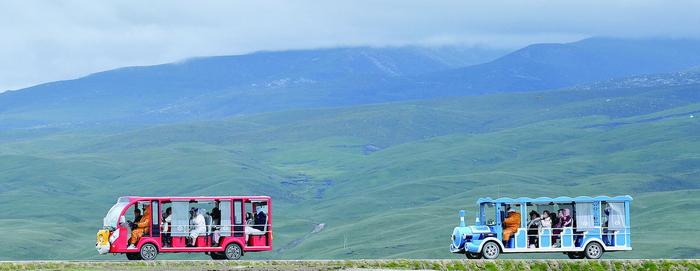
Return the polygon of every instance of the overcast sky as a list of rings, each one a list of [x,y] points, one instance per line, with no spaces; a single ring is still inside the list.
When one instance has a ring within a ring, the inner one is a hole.
[[[339,1],[142,1],[56,1],[0,0],[0,91],[21,88],[43,82],[74,78],[98,71],[125,66],[165,63],[195,56],[238,54],[254,51],[360,45],[381,46],[458,44],[514,48],[536,42],[565,42],[595,36],[700,38],[700,1],[634,0],[528,1],[405,1],[361,1],[357,0]]]

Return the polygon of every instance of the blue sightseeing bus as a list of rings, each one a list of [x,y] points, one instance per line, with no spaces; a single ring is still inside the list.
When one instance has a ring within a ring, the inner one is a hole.
[[[632,197],[627,195],[614,197],[602,196],[595,197],[519,198],[482,198],[477,201],[479,212],[476,217],[476,223],[472,226],[465,226],[465,211],[460,211],[460,225],[453,230],[450,252],[464,254],[471,259],[495,259],[502,253],[562,252],[572,259],[598,259],[606,252],[631,250],[629,209]]]

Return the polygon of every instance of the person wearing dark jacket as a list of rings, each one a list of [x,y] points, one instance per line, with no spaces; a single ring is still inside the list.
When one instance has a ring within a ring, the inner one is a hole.
[[[529,213],[530,219],[527,225],[527,231],[529,247],[532,248],[538,247],[538,240],[539,230],[541,226],[541,218],[538,212],[534,210],[533,210]]]
[[[265,226],[267,223],[267,216],[263,210],[263,206],[258,206],[257,208],[257,212],[255,216],[255,225],[252,227],[261,231],[266,231],[266,227]]]
[[[220,202],[216,200],[215,205],[215,206],[210,214],[212,221],[212,232],[213,246],[218,246],[221,230],[221,217]]]

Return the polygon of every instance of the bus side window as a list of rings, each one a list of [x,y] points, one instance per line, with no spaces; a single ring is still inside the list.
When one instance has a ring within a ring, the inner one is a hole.
[[[176,237],[183,237],[189,235],[189,202],[185,201],[173,201],[172,204],[172,217],[171,224],[172,228],[171,232],[171,236]]]
[[[235,200],[234,203],[234,236],[237,237],[244,236],[243,216],[242,211],[243,205],[242,200]]]
[[[221,220],[220,224],[221,228],[221,236],[231,236],[231,201],[229,200],[222,200],[219,207],[221,212]]]
[[[152,210],[151,209],[152,219],[151,217],[152,224],[150,234],[154,237],[159,237],[160,235],[160,225],[159,227],[160,222],[161,214],[160,215],[159,202],[155,200],[151,202],[151,206]]]

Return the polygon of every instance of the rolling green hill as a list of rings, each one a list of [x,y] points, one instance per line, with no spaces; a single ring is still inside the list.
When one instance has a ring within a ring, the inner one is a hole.
[[[633,251],[605,257],[657,258],[700,258],[700,238],[695,237],[695,223],[700,220],[700,138],[700,84],[667,87],[575,89],[430,100],[260,114],[215,121],[145,127],[117,126],[52,131],[16,130],[0,134],[0,203],[5,214],[0,220],[0,259],[115,259],[111,256],[98,257],[94,249],[94,233],[101,225],[101,218],[119,195],[141,195],[267,194],[274,197],[275,251],[250,256],[260,258],[290,259],[351,258],[450,258],[448,238],[457,221],[458,209],[466,209],[473,216],[475,199],[485,196],[633,195]],[[321,222],[324,230],[311,232]]]

